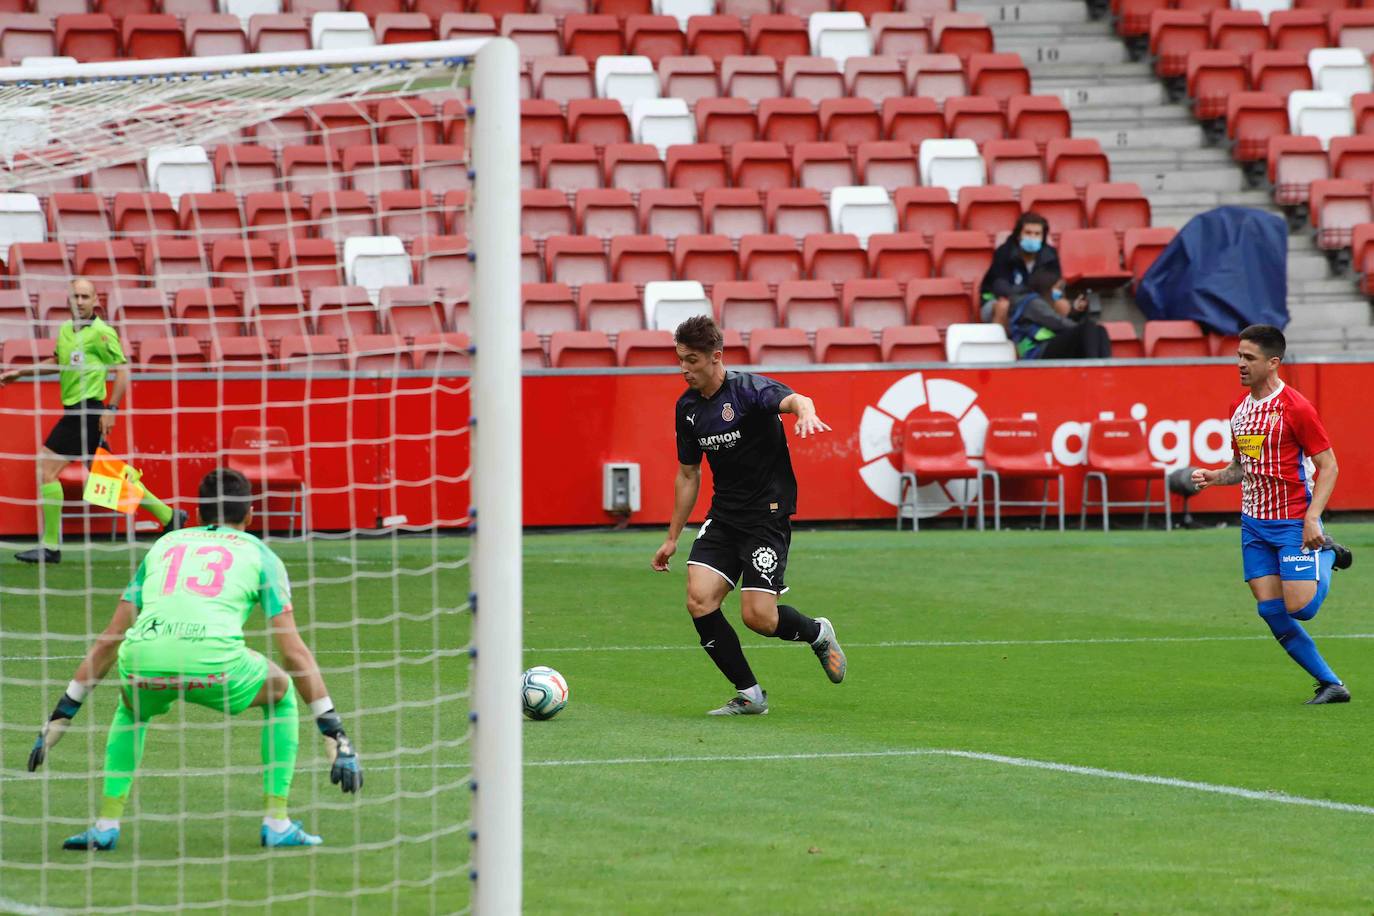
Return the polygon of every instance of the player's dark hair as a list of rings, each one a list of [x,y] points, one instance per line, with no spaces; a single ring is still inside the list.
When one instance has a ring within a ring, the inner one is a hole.
[[[1053,267],[1041,267],[1033,272],[1027,280],[1027,287],[1047,302],[1052,301],[1052,291],[1061,278],[1060,271]]]
[[[699,315],[687,319],[679,324],[674,334],[674,342],[695,351],[709,354],[723,349],[724,343],[723,335],[711,316]]]
[[[1045,245],[1049,244],[1050,227],[1047,218],[1033,211],[1027,211],[1020,216],[1016,222],[1009,238],[1013,240],[1019,240],[1026,225],[1038,225],[1042,227]]]
[[[247,517],[252,504],[252,487],[246,477],[239,471],[227,468],[219,468],[208,473],[201,481],[198,494],[200,520],[205,524],[239,524]]]
[[[1246,327],[1240,334],[1238,339],[1255,343],[1267,358],[1283,358],[1286,352],[1286,340],[1284,334],[1279,328],[1269,325],[1256,324]]]

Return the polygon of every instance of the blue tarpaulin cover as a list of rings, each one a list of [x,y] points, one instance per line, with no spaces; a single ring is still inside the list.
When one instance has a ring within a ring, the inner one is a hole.
[[[1234,335],[1250,324],[1270,324],[1284,329],[1290,319],[1287,307],[1287,225],[1282,217],[1259,210],[1241,207],[1219,207],[1192,218],[1143,276],[1136,294],[1137,303],[1148,319],[1192,319],[1215,333]]]

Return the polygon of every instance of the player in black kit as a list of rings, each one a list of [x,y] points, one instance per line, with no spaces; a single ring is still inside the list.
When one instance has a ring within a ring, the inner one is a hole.
[[[812,400],[763,375],[727,370],[723,363],[723,337],[711,317],[701,316],[685,320],[675,331],[676,350],[688,389],[677,401],[675,417],[679,470],[676,476],[674,509],[667,538],[652,560],[652,569],[665,572],[700,491],[700,461],[704,452],[712,470],[714,493],[708,516],[698,532],[688,560],[687,605],[704,649],[739,694],[710,715],[752,715],[768,713],[767,696],[751,671],[734,628],[720,610],[725,596],[738,585],[744,624],[761,635],[810,644],[832,683],[841,683],[847,662],[829,619],[807,617],[791,606],[778,604],[778,596],[788,590],[784,580],[791,534],[790,517],[796,510],[797,487],[780,414],[796,415],[795,431],[802,437],[830,430],[817,416]]]

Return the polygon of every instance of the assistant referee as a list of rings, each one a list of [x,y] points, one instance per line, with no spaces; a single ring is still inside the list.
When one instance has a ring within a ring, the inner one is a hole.
[[[88,280],[79,278],[70,283],[69,300],[73,316],[59,330],[53,359],[0,374],[0,387],[24,376],[58,371],[64,412],[48,435],[38,456],[42,518],[42,542],[38,547],[15,554],[24,563],[61,563],[61,514],[65,496],[58,475],[72,461],[90,461],[115,425],[118,408],[130,384],[129,366],[116,331],[95,313],[98,302],[95,286]],[[184,526],[189,516],[185,511],[172,509],[147,490],[140,505],[154,515],[167,531]],[[107,374],[114,371],[114,385],[107,404]]]

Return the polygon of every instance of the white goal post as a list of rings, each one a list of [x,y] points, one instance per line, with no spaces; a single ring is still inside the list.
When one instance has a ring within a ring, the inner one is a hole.
[[[43,63],[0,70],[0,192],[19,192],[124,163],[144,163],[151,149],[208,146],[289,113],[324,104],[419,93],[435,85],[438,70],[463,70],[462,84],[470,78],[470,106],[464,115],[470,186],[465,192],[467,256],[471,263],[471,563],[470,722],[451,722],[456,734],[470,729],[472,809],[471,909],[482,914],[509,914],[521,911],[522,801],[521,718],[517,686],[522,667],[522,453],[521,436],[519,52],[508,38],[383,45],[370,48],[83,64]],[[447,221],[452,214],[428,211],[421,215]]]

